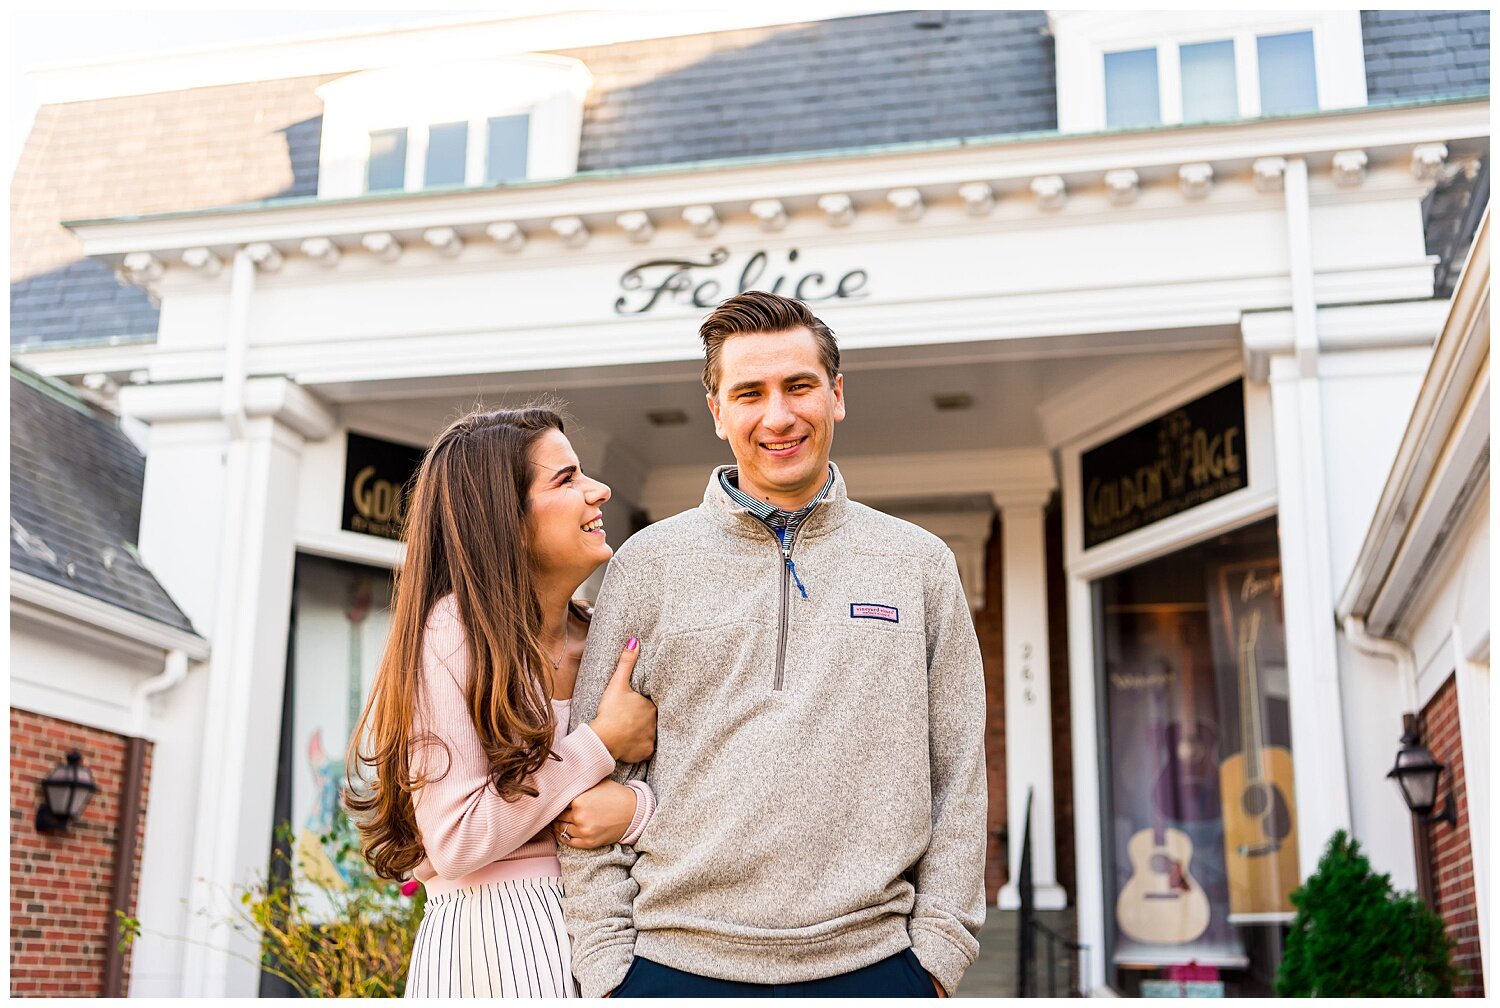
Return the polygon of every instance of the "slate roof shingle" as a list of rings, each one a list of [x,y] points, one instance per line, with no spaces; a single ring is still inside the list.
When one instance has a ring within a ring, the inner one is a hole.
[[[893,12],[558,51],[583,61],[595,78],[584,112],[578,168],[583,171],[868,147],[884,144],[1056,130],[1055,58],[1045,10],[897,11]],[[59,221],[213,207],[316,193],[322,106],[314,91],[337,74],[43,106],[15,171],[12,219],[11,336],[13,346],[153,338],[158,314],[143,290],[121,286],[105,268],[82,261],[80,245]],[[1367,87],[1371,103],[1489,90],[1489,11],[1362,11]]]
[[[191,623],[136,555],[145,460],[111,417],[98,415],[70,390],[12,364],[10,385],[11,403],[11,568],[185,632],[194,633]]]

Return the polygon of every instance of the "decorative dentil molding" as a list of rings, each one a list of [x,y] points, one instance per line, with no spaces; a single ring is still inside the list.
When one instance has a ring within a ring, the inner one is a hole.
[[[284,264],[284,258],[282,254],[275,246],[268,242],[255,242],[245,246],[243,251],[246,256],[254,265],[259,272],[268,273],[277,273]]]
[[[855,208],[851,196],[846,193],[834,193],[821,196],[817,202],[819,209],[823,211],[829,223],[837,228],[849,225],[855,217]]]
[[[342,254],[338,245],[331,239],[325,236],[318,236],[306,239],[299,244],[300,251],[309,258],[328,270],[338,265]]]
[[[1179,186],[1184,196],[1189,199],[1203,199],[1208,195],[1213,185],[1214,173],[1213,166],[1205,162],[1196,162],[1180,166],[1178,173]]]
[[[644,211],[636,210],[622,213],[616,217],[616,223],[627,235],[631,241],[638,244],[648,242],[654,234],[655,227],[650,216]]]
[[[995,194],[989,183],[981,181],[960,184],[957,190],[959,197],[964,202],[966,212],[972,216],[983,216],[988,214],[992,211],[995,204]]]
[[[1116,169],[1104,173],[1104,183],[1111,203],[1118,206],[1130,204],[1138,198],[1140,181],[1138,172],[1133,169]]]
[[[576,248],[583,246],[590,239],[590,232],[582,218],[577,216],[565,216],[556,218],[551,223],[551,229],[563,242],[567,247]]]
[[[502,249],[508,252],[518,252],[525,246],[527,239],[525,234],[517,222],[494,222],[486,226],[485,234]]]
[[[361,238],[361,245],[365,250],[378,259],[388,263],[396,261],[401,256],[402,246],[390,232],[373,232],[365,235]]]
[[[1341,186],[1356,186],[1364,182],[1369,156],[1362,150],[1346,150],[1334,153],[1332,160],[1332,173],[1335,183]]]
[[[441,255],[448,258],[456,257],[463,251],[464,241],[454,228],[445,226],[426,229],[423,233],[423,240]]]
[[[1054,210],[1059,209],[1065,204],[1067,197],[1067,190],[1065,180],[1059,175],[1048,175],[1034,178],[1030,184],[1030,189],[1039,207],[1046,210]]]
[[[902,187],[891,190],[887,195],[887,201],[892,207],[896,217],[900,220],[909,222],[919,220],[925,211],[925,205],[921,191],[915,187]]]
[[[1413,176],[1419,180],[1432,181],[1439,177],[1448,156],[1448,148],[1444,143],[1418,145],[1413,148],[1411,166]]]
[[[148,252],[132,252],[125,255],[119,269],[115,272],[123,284],[138,286],[145,286],[153,283],[161,278],[164,272],[164,265],[157,257]]]
[[[712,237],[720,228],[720,221],[714,206],[707,204],[695,204],[684,207],[681,214],[682,218],[696,236],[702,238]]]
[[[199,246],[184,250],[181,255],[181,260],[184,265],[206,277],[217,277],[224,267],[222,259],[207,247]]]
[[[1284,189],[1285,175],[1287,164],[1286,158],[1278,156],[1258,158],[1252,163],[1252,172],[1257,190],[1264,193],[1280,192]]]
[[[768,232],[775,232],[783,229],[787,226],[789,219],[784,203],[779,199],[762,199],[753,201],[749,205],[749,210],[752,216],[756,218],[762,230]]]

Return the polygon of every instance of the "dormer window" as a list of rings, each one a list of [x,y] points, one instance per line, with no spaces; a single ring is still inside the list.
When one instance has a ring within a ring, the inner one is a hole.
[[[579,61],[554,56],[518,56],[501,60],[446,66],[403,67],[363,72],[333,81],[318,90],[325,103],[318,195],[325,198],[502,183],[520,179],[565,177],[576,173],[583,101],[592,79]]]
[[[1069,132],[1223,121],[1365,105],[1366,101],[1363,47],[1358,11],[1270,14],[1249,12],[1181,11],[1148,13],[1052,12],[1050,16],[1056,41],[1059,129]]]

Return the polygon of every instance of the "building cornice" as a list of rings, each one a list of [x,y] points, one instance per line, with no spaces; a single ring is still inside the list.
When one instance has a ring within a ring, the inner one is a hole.
[[[83,632],[113,646],[119,646],[121,637],[153,654],[158,652],[183,651],[192,660],[205,661],[209,654],[208,642],[196,634],[187,632],[20,571],[11,570],[11,610],[14,615],[22,615],[75,632]]]
[[[1361,617],[1374,635],[1388,638],[1405,616],[1406,604],[1421,586],[1425,573],[1487,478],[1489,443],[1489,296],[1490,274],[1489,213],[1487,209],[1478,229],[1408,425],[1349,580],[1338,605],[1339,618]]]
[[[219,421],[223,415],[224,390],[222,380],[126,386],[119,391],[120,413],[144,422]],[[332,434],[338,423],[331,410],[316,396],[287,378],[278,376],[257,376],[244,381],[244,412],[248,418],[270,417],[309,440],[320,440]]]
[[[1242,123],[1072,136],[1022,136],[598,173],[496,188],[272,204],[68,223],[87,252],[119,268],[133,283],[156,284],[164,272],[223,257],[248,243],[269,242],[282,256],[318,256],[332,268],[353,257],[377,255],[372,249],[423,245],[434,230],[502,255],[543,250],[566,252],[567,235],[611,235],[648,248],[651,241],[674,240],[708,219],[757,221],[752,205],[779,200],[780,216],[818,219],[833,229],[864,213],[889,213],[908,227],[939,203],[964,208],[970,216],[987,216],[997,204],[1022,205],[1038,218],[1074,212],[1073,193],[1106,191],[1109,173],[1132,170],[1134,191],[1166,190],[1180,213],[1196,213],[1202,186],[1242,181],[1246,192],[1275,189],[1277,159],[1303,157],[1327,189],[1317,199],[1376,197],[1398,166],[1412,185],[1427,184],[1431,151],[1440,145],[1450,159],[1487,150],[1489,101],[1477,99],[1392,108],[1362,109]],[[1110,200],[1092,201],[1117,214],[1165,212],[1137,198],[1122,206]],[[1347,170],[1357,153],[1364,171],[1353,177]]]

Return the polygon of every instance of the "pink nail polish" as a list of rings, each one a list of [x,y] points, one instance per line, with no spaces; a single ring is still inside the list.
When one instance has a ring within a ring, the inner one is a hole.
[[[626,649],[632,651],[637,650],[638,646],[638,640],[636,637],[632,636],[628,641],[626,645]]]
[[[420,886],[420,882],[414,879],[410,879],[401,886],[400,890],[403,896],[411,897]]]

